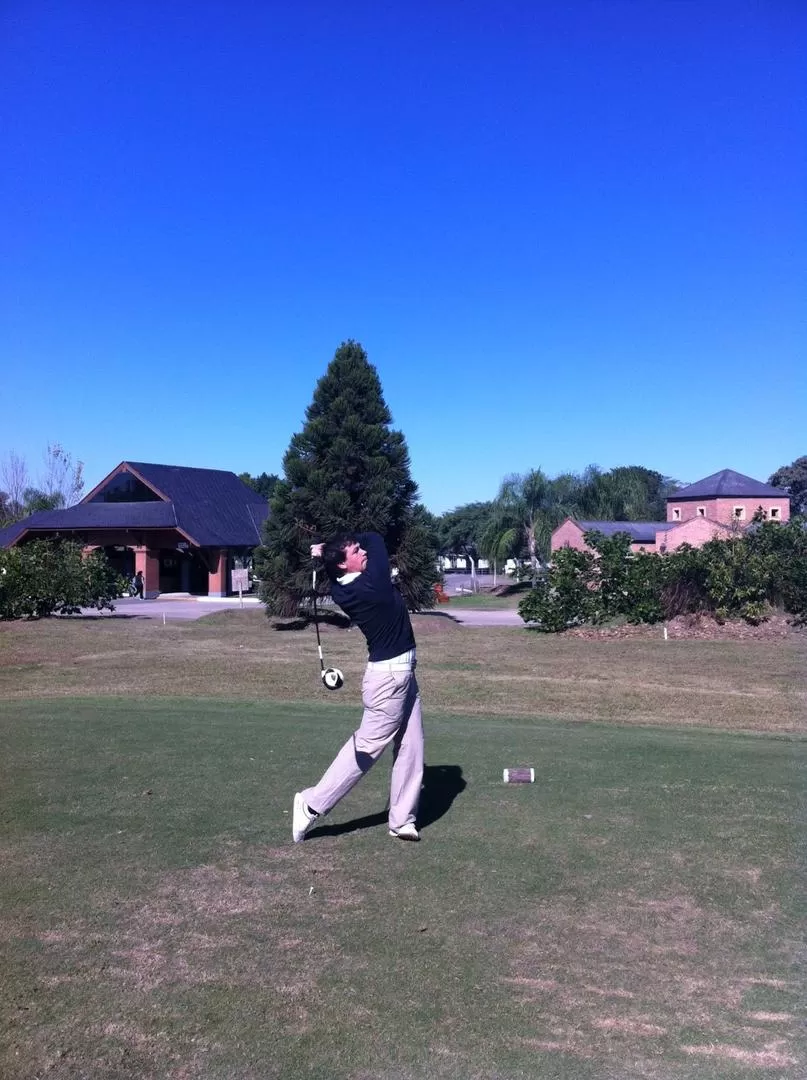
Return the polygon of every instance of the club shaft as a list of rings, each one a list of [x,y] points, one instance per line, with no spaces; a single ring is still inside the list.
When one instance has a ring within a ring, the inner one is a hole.
[[[317,612],[316,575],[316,568],[313,573],[313,614],[317,639],[318,653],[321,670],[324,670],[324,665]]]

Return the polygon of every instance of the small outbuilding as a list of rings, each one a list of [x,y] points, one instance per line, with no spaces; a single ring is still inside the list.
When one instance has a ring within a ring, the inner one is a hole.
[[[230,571],[249,565],[253,551],[261,542],[261,528],[269,513],[268,501],[229,471],[123,461],[73,508],[38,512],[0,531],[0,546],[9,547],[35,539],[63,538],[80,542],[86,550],[103,549],[112,565],[127,578],[142,570],[146,597],[175,592],[224,597],[230,593]]]

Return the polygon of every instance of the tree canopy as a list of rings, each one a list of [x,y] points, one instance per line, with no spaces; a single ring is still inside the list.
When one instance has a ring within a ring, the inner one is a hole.
[[[478,553],[500,561],[510,557],[529,559],[534,575],[541,561],[549,557],[552,531],[567,518],[621,521],[642,520],[666,520],[666,498],[679,486],[675,480],[642,466],[622,466],[606,471],[593,464],[579,474],[567,472],[551,478],[539,468],[505,477],[494,501],[467,504],[448,512],[437,520],[441,552],[467,553],[474,557]]]
[[[437,532],[440,551],[447,554],[465,554],[476,560],[481,552],[481,546],[484,533],[492,514],[492,503],[488,501],[470,503],[457,507],[443,515],[437,521]]]
[[[590,465],[580,477],[578,500],[581,518],[612,521],[643,521],[664,520],[666,516],[666,499],[678,487],[677,482],[656,471],[640,466],[619,466],[605,472],[595,465]]]
[[[427,514],[417,504],[417,486],[411,476],[409,454],[403,434],[391,428],[392,416],[385,401],[378,375],[360,344],[350,339],[339,346],[323,377],[317,383],[303,429],[293,435],[283,461],[284,476],[276,483],[270,502],[270,516],[264,528],[263,545],[256,551],[256,571],[262,582],[262,597],[270,614],[292,615],[311,588],[310,544],[340,532],[376,531],[383,536],[391,556],[397,563],[400,587],[410,608],[431,606],[436,575],[436,539]]]
[[[780,467],[769,479],[768,484],[784,489],[790,495],[792,515],[807,515],[807,456],[800,456],[789,465]]]
[[[253,476],[248,472],[244,472],[238,475],[240,480],[266,499],[269,500],[273,493],[279,478],[276,474],[269,474],[264,471],[259,476]]]
[[[552,480],[540,469],[534,469],[525,474],[514,474],[505,478],[492,505],[492,513],[482,537],[482,551],[497,561],[526,552],[534,576],[538,570],[541,558],[548,558],[552,531],[568,516],[572,515],[576,509],[577,485],[573,477],[566,473]]]

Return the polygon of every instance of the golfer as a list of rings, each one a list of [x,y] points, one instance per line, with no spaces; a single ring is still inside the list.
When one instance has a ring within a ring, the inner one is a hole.
[[[342,534],[323,544],[311,545],[311,558],[322,558],[335,603],[359,626],[367,641],[369,657],[362,684],[363,715],[361,722],[317,784],[298,793],[294,796],[292,829],[294,842],[300,842],[317,818],[326,814],[351,790],[391,743],[393,755],[388,822],[390,836],[415,842],[420,839],[415,823],[423,775],[424,747],[420,697],[415,675],[416,658],[415,641],[407,606],[398,588],[392,583],[389,560],[383,539],[377,533]]]

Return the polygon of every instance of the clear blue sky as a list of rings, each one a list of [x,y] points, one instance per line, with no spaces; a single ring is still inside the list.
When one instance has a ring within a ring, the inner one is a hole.
[[[58,441],[83,462],[89,487],[123,459],[280,473],[283,455],[338,344],[348,337],[361,341],[378,370],[396,428],[405,432],[423,503],[434,512],[493,496],[504,475],[540,466],[549,473],[638,463],[688,482],[728,467],[761,479],[806,452],[807,6],[800,0],[565,0],[394,2],[371,0],[134,0],[5,0],[0,8],[0,361],[0,455],[22,453],[35,473],[48,442]]]

